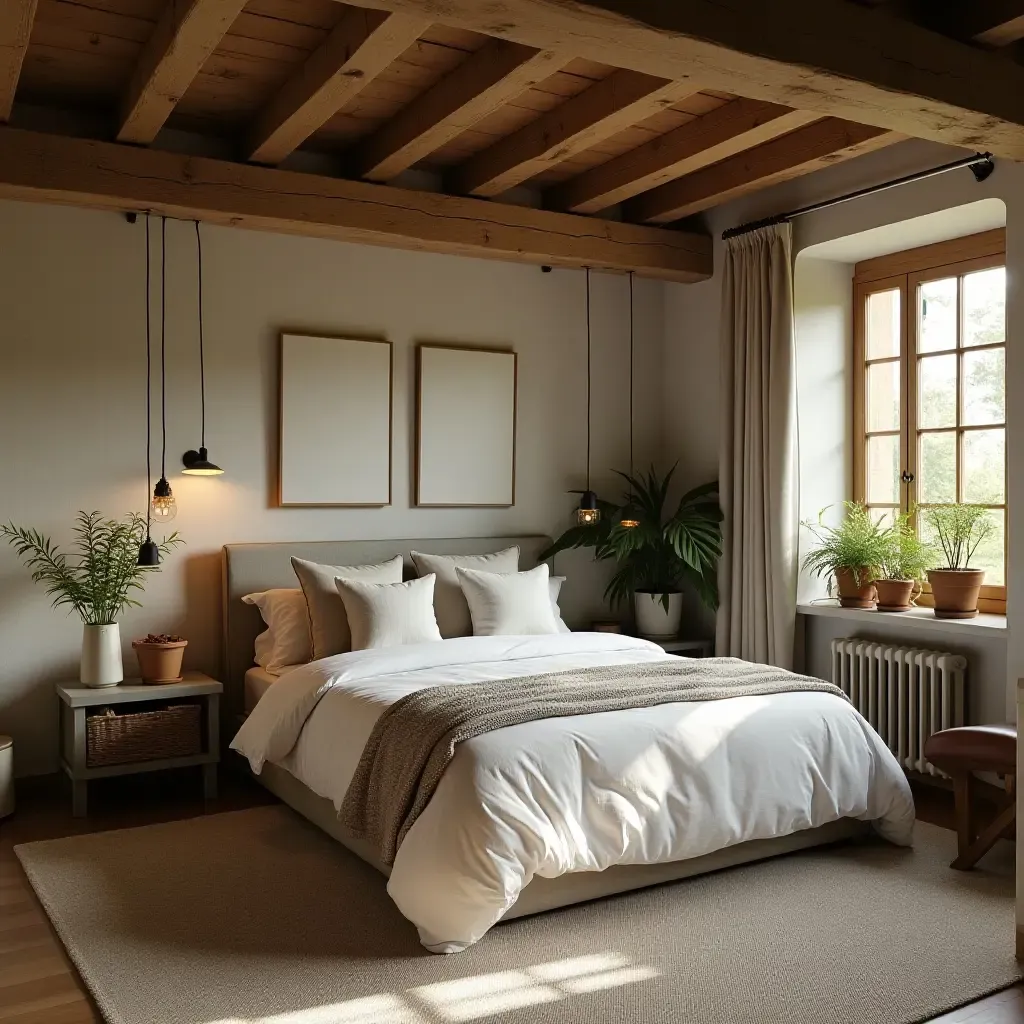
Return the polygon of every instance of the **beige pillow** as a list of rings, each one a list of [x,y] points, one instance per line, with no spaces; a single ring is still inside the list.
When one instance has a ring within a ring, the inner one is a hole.
[[[351,650],[351,634],[344,603],[335,586],[335,578],[354,579],[375,583],[401,583],[403,573],[403,560],[400,554],[391,559],[377,564],[346,566],[324,565],[295,557],[291,557],[291,563],[304,593],[308,609],[313,661]]]
[[[335,586],[344,603],[351,630],[352,647],[355,651],[437,641],[441,640],[434,613],[433,600],[435,576],[431,574],[404,583],[378,584],[338,577],[335,581]]]
[[[437,577],[434,590],[434,604],[437,623],[443,638],[447,638],[472,635],[473,629],[469,608],[457,577],[456,568],[460,568],[488,572],[518,572],[520,549],[517,545],[497,552],[483,555],[437,555],[412,551],[411,556],[419,577],[432,573]]]
[[[284,667],[305,664],[311,660],[311,646],[307,603],[301,588],[278,588],[259,593],[245,595],[242,599],[243,603],[256,606],[268,628],[255,638],[255,663],[273,674],[279,674]]]
[[[547,565],[543,563],[526,572],[499,573],[485,572],[457,567],[456,573],[469,607],[475,636],[501,636],[553,634],[559,632],[559,617],[554,609]]]

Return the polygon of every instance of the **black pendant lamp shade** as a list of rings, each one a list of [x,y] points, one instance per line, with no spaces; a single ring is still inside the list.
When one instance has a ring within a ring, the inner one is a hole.
[[[634,321],[633,272],[629,271],[629,306],[630,326],[629,337],[630,341],[629,350],[629,442],[630,464],[630,477],[633,477],[633,456],[634,452],[633,435],[633,399],[634,385],[633,381],[634,369]],[[633,503],[631,493],[620,517],[619,526],[630,530],[639,526],[639,513]]]
[[[587,486],[582,495],[576,514],[577,524],[584,526],[594,526],[600,521],[601,515],[596,494],[591,488],[591,399],[592,365],[591,308],[590,283],[590,268],[586,267],[586,317],[587,339]]]
[[[137,562],[138,566],[153,567],[160,565],[159,552],[156,542],[147,535],[147,539],[141,544]]]
[[[198,317],[201,411],[201,444],[198,450],[187,450],[182,457],[183,473],[188,475],[203,476],[223,475],[224,470],[210,460],[205,443],[205,414],[206,410],[205,393],[204,325],[203,304],[203,275],[201,230],[197,219],[194,223],[196,236],[198,279]]]

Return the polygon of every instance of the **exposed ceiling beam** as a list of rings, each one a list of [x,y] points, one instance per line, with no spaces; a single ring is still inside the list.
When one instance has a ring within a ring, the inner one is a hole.
[[[166,6],[140,55],[123,100],[117,140],[145,144],[153,142],[165,122],[211,54],[220,43],[245,5],[246,0],[166,0]]]
[[[873,127],[833,118],[827,118],[659,187],[626,202],[623,213],[631,221],[667,223],[721,204],[737,197],[835,163],[881,148],[905,137]]]
[[[7,122],[10,117],[21,69],[28,46],[38,0],[4,0],[0,7],[0,122]]]
[[[384,246],[546,265],[600,268],[683,282],[707,279],[712,273],[712,243],[707,235],[600,220],[477,199],[429,193],[116,144],[0,127],[0,197],[121,211],[145,211],[231,226]]]
[[[448,0],[431,5],[436,21],[488,34],[674,80],[691,77],[706,87],[851,120],[955,146],[988,149],[1001,156],[1024,160],[1024,67],[877,10],[841,0],[655,0],[493,0]],[[421,9],[423,0],[356,0],[363,5],[405,11]]]
[[[698,91],[693,82],[672,82],[630,70],[618,70],[472,157],[452,173],[449,180],[454,192],[486,196],[497,195],[678,102]]]
[[[633,150],[588,170],[548,191],[544,199],[549,207],[583,213],[593,213],[692,172],[801,127],[817,119],[817,115],[758,100],[736,99]]]
[[[270,164],[279,163],[321,127],[416,41],[431,25],[428,19],[355,8],[348,10],[323,43],[272,99],[257,119],[250,138],[247,154],[252,161]]]
[[[959,39],[969,39],[995,47],[1006,46],[1024,38],[1024,0],[958,0],[954,3],[937,3],[933,1],[922,13],[934,22],[936,28]]]
[[[354,170],[359,176],[385,182],[423,159],[490,113],[557,71],[570,59],[549,50],[541,50],[508,41],[491,39],[425,92],[412,101],[354,151]]]

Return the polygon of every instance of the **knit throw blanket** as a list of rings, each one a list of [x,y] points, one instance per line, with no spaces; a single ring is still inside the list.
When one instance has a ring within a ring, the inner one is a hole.
[[[406,695],[382,713],[368,740],[340,810],[340,822],[357,836],[369,842],[384,864],[393,864],[399,845],[431,798],[459,743],[488,732],[541,719],[650,707],[675,702],[706,701],[798,691],[826,692],[847,699],[840,689],[821,680],[731,658],[695,659],[675,658],[670,661],[584,668],[487,682],[434,686]]]

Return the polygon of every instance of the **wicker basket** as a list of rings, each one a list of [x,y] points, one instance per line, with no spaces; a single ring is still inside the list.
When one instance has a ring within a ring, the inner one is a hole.
[[[87,767],[101,767],[196,755],[202,753],[201,718],[202,710],[200,704],[181,704],[138,713],[115,714],[111,711],[86,717]]]

